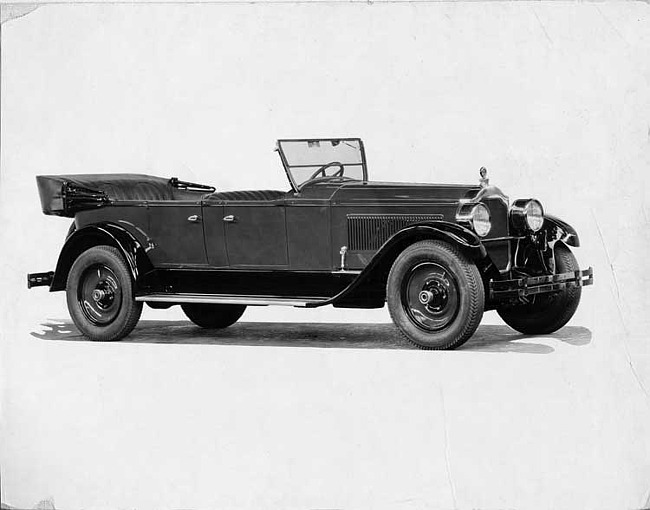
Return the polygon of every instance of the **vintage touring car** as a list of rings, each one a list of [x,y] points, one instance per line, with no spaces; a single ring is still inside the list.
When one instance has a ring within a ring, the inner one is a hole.
[[[69,312],[78,329],[91,340],[119,340],[130,333],[139,319],[144,302],[156,309],[180,304],[189,319],[203,328],[224,328],[238,321],[247,306],[281,305],[311,307],[381,308],[387,302],[390,315],[400,332],[415,345],[428,349],[451,349],[463,344],[476,331],[485,310],[495,309],[508,325],[525,334],[549,334],[570,321],[579,303],[582,286],[593,283],[593,269],[581,270],[569,247],[579,247],[578,233],[564,221],[545,213],[539,201],[532,199],[509,200],[497,187],[490,185],[483,167],[478,185],[407,184],[369,181],[363,142],[357,138],[278,140],[277,149],[290,184],[290,190],[217,191],[214,187],[145,175],[125,174],[37,176],[37,183],[44,214],[75,218],[53,272],[28,274],[28,287],[48,286],[52,292],[66,290]]]

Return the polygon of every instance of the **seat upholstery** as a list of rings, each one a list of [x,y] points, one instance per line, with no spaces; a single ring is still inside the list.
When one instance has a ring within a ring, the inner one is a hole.
[[[242,190],[238,191],[216,192],[209,196],[211,200],[232,201],[267,201],[276,200],[282,198],[286,193],[281,191],[273,190]]]

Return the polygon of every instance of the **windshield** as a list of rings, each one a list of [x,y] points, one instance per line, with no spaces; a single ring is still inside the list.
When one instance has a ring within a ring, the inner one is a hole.
[[[314,183],[351,180],[367,180],[367,175],[363,145],[361,139],[315,139],[313,140],[278,140],[278,147],[283,164],[293,187],[297,191],[310,182]]]

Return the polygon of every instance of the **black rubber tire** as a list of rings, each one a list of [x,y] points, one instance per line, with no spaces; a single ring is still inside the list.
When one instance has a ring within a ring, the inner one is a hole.
[[[133,329],[139,320],[142,310],[142,302],[136,302],[133,296],[133,278],[124,258],[116,248],[105,245],[99,245],[86,250],[77,257],[69,272],[66,287],[66,296],[69,313],[73,321],[82,334],[93,341],[117,341],[128,335]],[[105,324],[95,324],[89,318],[88,308],[81,303],[81,296],[87,271],[95,266],[104,267],[115,277],[117,287],[119,287],[120,297],[115,303],[117,309],[115,317]]]
[[[497,306],[497,312],[506,323],[515,330],[528,335],[540,335],[553,333],[566,325],[575,313],[580,302],[582,287],[569,287],[557,294],[549,295],[535,295],[530,304],[510,305]],[[579,266],[575,257],[568,247],[560,245],[555,250],[556,273],[561,273],[578,270]]]
[[[391,318],[403,336],[409,341],[420,348],[440,350],[457,348],[469,339],[477,329],[482,319],[485,302],[485,291],[479,270],[470,260],[455,247],[447,243],[433,240],[425,240],[413,244],[407,248],[397,257],[390,271],[387,282],[387,301]],[[453,309],[455,314],[447,325],[436,331],[427,330],[420,326],[407,310],[408,302],[404,288],[408,286],[412,273],[423,265],[433,264],[444,269],[454,280],[457,302]]]
[[[246,309],[246,305],[226,304],[185,303],[180,306],[188,318],[195,324],[206,329],[220,329],[228,327],[237,322]]]

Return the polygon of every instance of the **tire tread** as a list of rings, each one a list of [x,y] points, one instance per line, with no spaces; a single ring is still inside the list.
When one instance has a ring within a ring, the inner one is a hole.
[[[75,266],[80,259],[88,254],[92,251],[107,254],[115,263],[119,265],[124,274],[128,275],[128,281],[122,282],[123,286],[122,290],[123,294],[132,295],[133,287],[133,282],[130,276],[130,270],[121,253],[115,247],[107,245],[97,245],[83,252],[74,262],[68,275],[68,279],[66,283],[68,305],[72,319],[84,335],[94,341],[116,341],[120,340],[129,334],[135,327],[140,318],[142,312],[143,304],[134,300],[130,304],[127,309],[127,315],[122,319],[121,327],[116,330],[97,328],[91,335],[83,331],[83,324],[80,325],[71,308],[76,305],[70,301],[77,299],[70,295],[70,289],[73,288],[73,279],[78,275]]]
[[[186,316],[196,325],[205,329],[222,329],[230,326],[237,322],[246,309],[246,305],[212,304],[204,304],[184,303],[181,307]]]
[[[517,313],[516,308],[497,308],[497,313],[509,326],[523,334],[532,335],[541,335],[553,333],[566,325],[576,312],[581,296],[581,287],[568,287],[563,292],[561,302],[550,310],[551,314],[531,314]],[[559,246],[556,251],[556,266],[559,272],[567,272],[579,269],[577,261],[570,249],[564,246]]]
[[[398,256],[391,269],[388,280],[391,281],[391,275],[403,257],[407,256],[409,252],[421,248],[432,250],[443,250],[460,261],[466,279],[469,284],[469,293],[474,296],[478,296],[478,299],[470,299],[470,306],[467,319],[464,326],[453,338],[441,345],[426,345],[419,343],[398,326],[397,328],[401,336],[413,345],[424,350],[449,350],[457,348],[467,341],[474,334],[482,319],[484,309],[485,293],[481,276],[477,266],[473,263],[456,247],[443,241],[431,240],[423,240],[409,246]],[[393,307],[389,306],[389,312],[392,320],[397,326],[399,322]],[[387,296],[392,291],[387,287]]]

